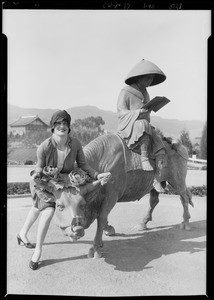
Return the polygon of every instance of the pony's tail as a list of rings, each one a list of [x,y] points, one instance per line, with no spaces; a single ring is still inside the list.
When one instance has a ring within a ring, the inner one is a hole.
[[[188,197],[189,203],[193,208],[194,206],[194,205],[192,201],[192,194],[189,189],[190,188],[186,188],[186,192]]]

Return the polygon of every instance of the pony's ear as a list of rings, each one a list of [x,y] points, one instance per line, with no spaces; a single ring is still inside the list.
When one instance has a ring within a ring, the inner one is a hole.
[[[173,143],[172,145],[172,149],[176,151],[178,150],[179,146],[179,144],[177,143]]]
[[[163,140],[170,144],[172,144],[172,138],[170,137],[163,137]]]
[[[172,149],[174,149],[175,151],[179,151],[178,150],[181,146],[182,144],[179,139],[172,139]]]

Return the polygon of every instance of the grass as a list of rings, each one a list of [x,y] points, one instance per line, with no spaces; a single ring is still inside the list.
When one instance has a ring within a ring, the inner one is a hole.
[[[15,161],[18,163],[22,163],[23,164],[28,160],[35,162],[37,161],[36,153],[37,149],[38,148],[13,148],[11,152],[8,156],[8,160]]]

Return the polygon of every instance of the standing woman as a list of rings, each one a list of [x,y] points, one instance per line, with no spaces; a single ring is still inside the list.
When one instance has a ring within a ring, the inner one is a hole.
[[[59,172],[68,174],[74,169],[75,160],[79,168],[88,172],[89,176],[95,179],[99,179],[103,178],[103,173],[99,174],[86,163],[84,153],[81,144],[78,139],[69,136],[71,117],[65,110],[59,110],[54,113],[51,119],[50,124],[52,133],[52,136],[41,143],[37,150],[37,163],[34,171],[31,176],[30,185],[33,201],[33,205],[29,212],[25,222],[18,235],[17,236],[18,244],[23,243],[28,248],[34,248],[27,238],[27,234],[29,230],[38,217],[42,210],[42,213],[38,225],[36,245],[29,267],[34,270],[38,268],[38,262],[41,256],[43,243],[51,220],[54,214],[55,206],[54,196],[52,197],[46,193],[40,191],[39,196],[34,186],[34,180],[42,177],[43,168],[46,166],[51,166],[58,169]],[[46,201],[48,196],[51,201]]]

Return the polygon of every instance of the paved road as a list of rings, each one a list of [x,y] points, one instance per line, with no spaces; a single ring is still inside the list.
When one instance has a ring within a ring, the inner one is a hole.
[[[132,296],[155,295],[192,295],[205,294],[206,280],[206,197],[193,197],[195,208],[190,207],[192,230],[188,231],[179,230],[179,225],[182,215],[182,208],[178,196],[166,195],[161,195],[159,204],[154,212],[153,221],[149,224],[150,229],[145,232],[138,232],[135,225],[139,223],[148,205],[148,195],[139,201],[128,203],[117,203],[109,217],[110,223],[114,225],[118,234],[114,237],[104,237],[103,257],[99,259],[88,259],[87,254],[95,234],[96,222],[86,231],[86,235],[76,243],[70,242],[52,222],[45,241],[40,267],[34,272],[27,266],[34,250],[17,245],[16,235],[21,227],[31,204],[30,198],[8,198],[8,222],[7,231],[8,237],[7,282],[8,294],[30,294],[96,296]],[[35,242],[36,237],[37,221],[29,233],[30,241]]]
[[[7,171],[7,181],[10,182],[25,182],[29,181],[29,176],[31,169],[32,171],[32,166],[24,166],[14,167],[8,166]],[[188,169],[186,183],[187,181],[187,186],[199,186],[206,185],[207,176],[207,172],[204,170],[189,170]]]

